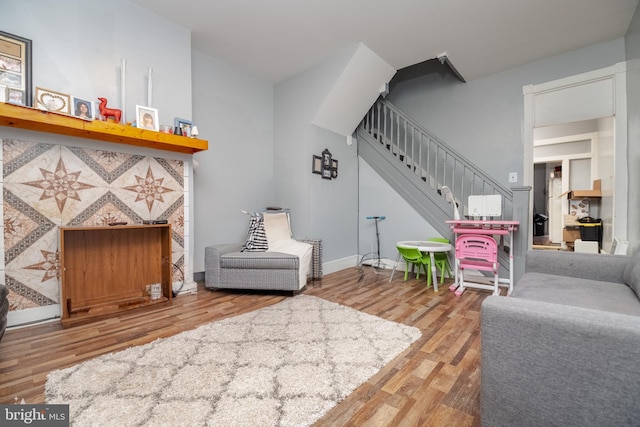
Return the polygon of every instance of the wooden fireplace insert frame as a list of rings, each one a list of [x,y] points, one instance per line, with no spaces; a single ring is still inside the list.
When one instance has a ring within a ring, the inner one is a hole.
[[[78,227],[60,227],[60,238],[61,304],[63,324],[104,314],[165,302],[172,301],[172,279],[171,224],[161,224],[159,225],[137,225]],[[154,301],[147,293],[147,285],[161,282],[162,296]]]

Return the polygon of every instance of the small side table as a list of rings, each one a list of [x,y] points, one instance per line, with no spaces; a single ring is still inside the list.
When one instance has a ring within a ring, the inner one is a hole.
[[[432,275],[434,287],[434,291],[438,292],[437,270],[435,262],[435,252],[448,252],[452,250],[453,246],[447,243],[427,241],[401,241],[397,242],[397,246],[409,248],[415,248],[430,255],[431,263]],[[400,258],[400,254],[398,253],[389,281],[392,281],[394,273]]]

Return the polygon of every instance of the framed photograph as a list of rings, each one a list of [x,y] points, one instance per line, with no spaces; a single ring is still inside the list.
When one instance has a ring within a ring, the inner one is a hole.
[[[1,31],[0,32],[0,84],[19,90],[24,92],[23,100],[25,105],[32,106],[32,41],[28,39]]]
[[[93,101],[82,98],[75,96],[71,96],[72,108],[72,115],[79,118],[86,120],[93,120],[95,116],[95,105]]]
[[[144,106],[136,105],[136,119],[138,128],[150,130],[159,131],[159,127],[158,110],[154,108]]]
[[[334,159],[332,159],[331,175],[333,179],[337,178],[338,174],[338,160]]]
[[[183,135],[183,136],[192,137],[191,133],[193,126],[193,122],[185,119],[177,118],[177,116],[174,120],[174,134]]]
[[[17,89],[10,87],[6,87],[5,102],[12,104],[24,106],[26,105],[26,100],[25,91]]]
[[[70,95],[38,87],[36,87],[34,101],[35,99],[35,107],[39,109],[64,114],[71,114],[70,99]]]
[[[312,162],[312,173],[317,174],[322,174],[322,157],[315,155],[313,155]]]

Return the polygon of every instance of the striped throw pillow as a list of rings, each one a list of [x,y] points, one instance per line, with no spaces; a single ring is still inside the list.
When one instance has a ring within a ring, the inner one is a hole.
[[[262,216],[258,215],[252,215],[250,218],[249,227],[246,242],[240,251],[266,251],[268,248],[268,243],[264,227],[264,222]]]

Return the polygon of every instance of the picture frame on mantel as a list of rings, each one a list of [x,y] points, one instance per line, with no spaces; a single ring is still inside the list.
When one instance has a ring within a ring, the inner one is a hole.
[[[158,110],[154,108],[140,105],[136,105],[136,110],[137,126],[138,128],[156,131],[159,131],[159,123]]]
[[[69,94],[62,93],[48,89],[36,87],[34,100],[37,108],[41,110],[49,111],[67,115],[71,114],[71,110],[70,103],[71,99]]]
[[[25,96],[25,92],[22,90],[10,87],[7,87],[5,96],[6,100],[4,102],[16,105],[24,106],[26,102]]]
[[[24,105],[31,107],[33,98],[32,85],[32,40],[12,34],[0,31],[0,85],[19,90],[24,92]]]
[[[72,96],[71,104],[72,110],[72,115],[78,118],[85,120],[93,120],[95,116],[95,106],[93,101],[88,99],[82,98],[76,96]]]
[[[174,134],[180,135],[188,137],[192,137],[191,132],[194,125],[192,121],[176,117],[174,119]]]

